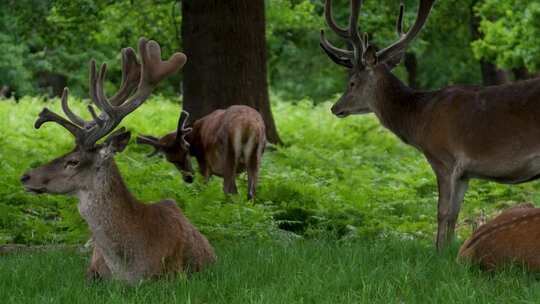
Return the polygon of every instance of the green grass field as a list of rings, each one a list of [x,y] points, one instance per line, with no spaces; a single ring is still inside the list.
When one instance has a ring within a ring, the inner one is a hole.
[[[462,239],[470,234],[471,229],[465,222],[483,213],[492,214],[506,206],[526,201],[540,205],[538,182],[511,187],[475,180],[468,190],[460,217],[458,241],[450,251],[440,255],[436,254],[432,242],[436,228],[436,209],[437,191],[434,176],[422,155],[382,128],[372,115],[337,119],[328,110],[330,102],[313,107],[308,100],[294,104],[280,101],[273,104],[274,116],[285,145],[268,149],[264,156],[256,202],[245,201],[245,176],[240,177],[240,196],[226,198],[221,191],[221,179],[215,178],[206,186],[199,175],[193,185],[184,184],[176,170],[160,158],[147,158],[148,148],[132,144],[116,158],[128,186],[137,197],[148,202],[168,198],[175,199],[188,217],[216,245],[219,261],[216,266],[188,280],[180,278],[145,283],[129,288],[117,283],[85,284],[84,273],[88,256],[72,252],[57,252],[0,256],[0,298],[19,303],[166,303],[174,301],[181,303],[391,303],[460,302],[482,303],[505,302],[519,303],[538,302],[540,290],[535,275],[529,275],[516,268],[489,275],[455,262],[457,247]],[[88,240],[88,231],[76,208],[76,199],[49,195],[34,196],[24,192],[18,179],[24,171],[69,151],[74,143],[68,132],[54,124],[48,124],[37,131],[32,126],[43,105],[59,111],[59,100],[47,103],[35,98],[23,98],[20,103],[0,102],[0,170],[0,243],[49,244],[67,243],[80,244]],[[179,104],[155,96],[122,123],[136,135],[142,133],[161,135],[175,128]],[[72,107],[83,112],[85,104],[75,99]]]
[[[316,240],[275,243],[250,241],[232,242],[221,242],[217,244],[218,263],[207,271],[193,275],[189,280],[183,277],[143,282],[136,286],[130,287],[114,282],[87,283],[83,278],[88,256],[70,252],[55,252],[4,256],[0,258],[0,298],[3,303],[211,303],[429,303],[537,303],[540,296],[540,283],[537,276],[525,273],[517,268],[489,274],[454,262],[455,248],[443,254],[436,254],[430,243],[417,241],[388,239],[376,242],[343,242]]]

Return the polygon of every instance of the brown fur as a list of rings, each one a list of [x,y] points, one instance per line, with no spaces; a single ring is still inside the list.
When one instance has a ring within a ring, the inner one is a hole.
[[[534,208],[530,203],[513,207],[506,210],[495,218],[479,228],[461,247],[458,254],[458,259],[463,260],[468,260],[479,264],[487,269],[493,269],[509,263],[519,263],[531,270],[540,271],[540,208]]]
[[[26,189],[33,192],[64,193],[76,195],[79,199],[79,212],[88,224],[94,241],[94,251],[87,273],[88,278],[114,278],[130,282],[160,276],[168,273],[200,271],[204,266],[215,261],[213,249],[206,239],[189,221],[171,199],[152,204],[143,204],[133,197],[125,185],[108,147],[103,147],[100,151],[90,152],[74,151],[41,167],[29,171],[23,183]],[[67,163],[76,159],[81,161],[75,169],[70,169]]]
[[[235,176],[247,169],[248,179],[248,199],[254,198],[262,154],[266,143],[264,122],[260,114],[252,108],[244,105],[235,105],[223,110],[217,110],[193,123],[191,132],[185,135],[185,139],[190,147],[173,145],[178,132],[173,132],[155,140],[153,145],[150,136],[139,136],[139,143],[143,143],[140,138],[145,138],[145,144],[151,144],[165,155],[168,161],[176,165],[183,174],[188,174],[192,167],[188,164],[190,155],[195,157],[198,163],[200,172],[206,181],[213,175],[219,176],[224,178],[223,188],[225,193],[237,193]]]

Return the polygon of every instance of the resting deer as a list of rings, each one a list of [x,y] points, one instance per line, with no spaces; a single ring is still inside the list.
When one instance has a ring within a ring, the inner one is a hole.
[[[234,105],[224,110],[217,110],[202,118],[195,121],[191,127],[187,128],[186,123],[190,114],[184,111],[179,119],[177,130],[160,138],[147,135],[138,136],[137,143],[149,145],[155,148],[153,155],[160,152],[164,154],[169,162],[173,163],[183,176],[184,181],[190,184],[193,180],[193,170],[191,164],[191,156],[195,157],[198,163],[200,171],[206,182],[212,174],[223,177],[223,189],[225,193],[237,194],[236,175],[247,169],[248,181],[248,199],[254,199],[258,179],[258,175],[262,156],[266,142],[264,122],[261,115],[253,108],[242,105]],[[177,136],[180,132],[181,136]]]
[[[331,111],[338,117],[345,117],[354,114],[374,113],[382,124],[405,142],[415,147],[424,154],[436,175],[439,193],[437,247],[442,248],[452,240],[459,211],[470,179],[477,178],[512,184],[530,181],[540,177],[540,79],[524,81],[500,86],[484,87],[459,85],[447,87],[434,91],[419,91],[409,88],[390,72],[399,62],[408,45],[420,31],[427,19],[435,0],[420,0],[418,13],[414,24],[405,34],[402,30],[403,4],[401,6],[397,24],[398,40],[382,50],[377,50],[368,42],[367,35],[361,35],[357,27],[358,16],[362,1],[351,0],[351,12],[348,29],[340,28],[333,19],[330,0],[325,1],[325,16],[329,27],[353,46],[352,52],[332,46],[321,31],[321,47],[333,61],[349,69],[350,75],[345,93],[332,107]]]
[[[97,75],[95,61],[90,64],[90,96],[94,104],[103,112],[99,117],[92,106],[88,107],[93,119],[87,122],[71,111],[68,106],[68,89],[64,90],[61,100],[63,110],[69,120],[44,108],[35,124],[37,129],[47,122],[55,122],[69,131],[75,138],[76,146],[71,152],[24,174],[20,180],[28,192],[76,195],[79,199],[78,210],[90,227],[94,243],[93,255],[87,273],[89,278],[113,278],[131,282],[168,273],[198,271],[215,260],[213,249],[206,239],[186,218],[172,199],[146,205],[138,201],[128,190],[114,161],[114,154],[123,151],[130,138],[130,133],[121,128],[113,132],[122,120],[142,104],[161,80],[178,71],[186,61],[186,55],[177,52],[168,61],[162,62],[160,47],[156,42],[140,39],[139,48],[142,64],[138,64],[135,52],[131,48],[123,49],[123,80],[119,92],[109,101],[104,93],[105,63]],[[110,134],[101,144],[96,142]]]
[[[540,270],[540,208],[536,208],[531,204],[521,204],[506,210],[494,219],[483,225],[477,230],[473,234],[462,246],[459,251],[458,259],[469,260],[480,265],[489,270],[513,262],[522,264],[531,270]]]

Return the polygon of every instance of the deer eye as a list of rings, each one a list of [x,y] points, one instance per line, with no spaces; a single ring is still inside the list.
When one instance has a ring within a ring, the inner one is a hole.
[[[77,160],[68,160],[65,165],[65,167],[74,167],[78,166],[80,162]]]
[[[355,86],[355,83],[354,82],[350,82],[350,86],[351,88]]]

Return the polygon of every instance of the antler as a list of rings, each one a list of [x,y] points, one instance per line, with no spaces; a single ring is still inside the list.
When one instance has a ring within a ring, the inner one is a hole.
[[[347,30],[338,26],[332,16],[332,7],[331,0],[325,0],[325,18],[328,25],[337,35],[343,38],[353,46],[353,51],[344,50],[331,45],[324,35],[324,31],[321,29],[320,41],[320,45],[330,58],[335,62],[346,67],[351,68],[355,66],[364,66],[365,59],[363,57],[369,45],[366,33],[363,38],[357,27],[359,13],[362,5],[362,0],[350,0],[351,13],[349,19],[349,26]],[[396,25],[396,29],[398,33],[398,40],[391,45],[384,49],[376,52],[377,62],[385,62],[391,59],[397,55],[403,53],[407,46],[415,37],[420,31],[428,17],[435,0],[420,0],[418,14],[414,25],[405,35],[403,32],[403,20],[404,6],[402,2],[400,5],[400,11]]]
[[[400,9],[400,13],[397,24],[397,28],[399,39],[395,42],[389,46],[377,52],[376,54],[379,62],[384,62],[401,53],[404,52],[409,43],[413,40],[420,31],[426,22],[435,1],[436,0],[420,0],[419,7],[416,19],[414,24],[405,35],[402,31],[403,10],[404,6],[401,2]]]
[[[330,43],[326,38],[323,30],[321,30],[320,41],[320,45],[330,58],[339,64],[351,68],[362,61],[360,60],[363,53],[366,48],[366,44],[362,39],[359,33],[357,25],[360,9],[362,5],[362,0],[351,0],[351,13],[349,19],[348,30],[337,25],[332,15],[332,5],[331,0],[325,0],[325,18],[328,25],[336,34],[349,42],[353,47],[353,51],[346,50],[338,48],[330,44]]]
[[[185,138],[188,133],[192,131],[192,127],[186,127],[188,119],[190,114],[187,111],[183,110],[182,111],[178,121],[176,137],[174,143],[174,145],[179,145],[183,144],[185,147],[189,147],[189,143],[187,142]]]
[[[154,151],[148,154],[147,157],[151,157],[159,153],[160,151],[164,146],[159,142],[159,138],[153,137],[155,136],[145,135],[139,135],[138,137],[137,135],[136,143],[139,144],[143,144],[152,146],[154,149]]]
[[[104,92],[104,81],[107,69],[106,63],[102,65],[100,71],[96,75],[96,64],[93,59],[90,63],[90,96],[93,102],[102,112],[98,117],[93,107],[89,104],[88,109],[93,119],[87,122],[71,111],[67,103],[67,87],[62,96],[62,109],[71,122],[45,108],[40,114],[34,127],[39,128],[44,122],[51,121],[57,122],[69,131],[75,136],[78,145],[87,148],[94,146],[97,141],[115,129],[123,118],[135,110],[148,98],[155,87],[162,79],[178,71],[186,63],[186,56],[181,53],[175,53],[168,61],[161,61],[161,51],[157,42],[140,38],[139,43],[139,51],[143,65],[139,65],[133,50],[129,48],[124,49],[122,53],[123,71],[122,84],[118,93],[109,102]],[[136,91],[130,96],[136,85],[135,81],[139,81]]]

